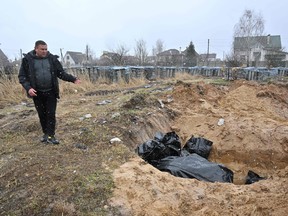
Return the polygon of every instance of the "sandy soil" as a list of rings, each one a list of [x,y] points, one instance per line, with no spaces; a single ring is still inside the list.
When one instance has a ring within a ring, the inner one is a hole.
[[[228,83],[221,80],[212,80],[190,77],[183,81],[163,80],[127,89],[117,89],[105,90],[98,86],[91,92],[79,89],[78,93],[72,89],[59,100],[57,116],[58,123],[57,136],[62,142],[59,146],[44,145],[38,141],[41,134],[38,117],[31,100],[25,105],[17,103],[8,104],[4,101],[0,101],[0,215],[64,215],[68,216],[105,215],[139,216],[204,215],[286,215],[288,211],[288,165],[288,83],[258,83],[241,80]],[[153,138],[157,130],[163,133],[174,131],[178,134],[183,145],[192,136],[205,138],[213,142],[212,150],[208,159],[212,162],[221,163],[234,172],[234,183],[210,183],[193,179],[180,178],[158,170],[139,157],[134,151],[137,146]],[[267,179],[248,185],[244,184],[249,169]],[[110,138],[121,137],[122,143],[110,144]],[[112,102],[105,105],[97,105],[106,99]],[[224,119],[224,125],[218,125],[219,119]],[[91,114],[89,119],[82,117]]]
[[[184,144],[192,135],[203,137],[213,142],[212,151],[208,160],[223,164],[234,172],[234,183],[209,183],[191,179],[180,178],[158,170],[137,156],[114,171],[114,178],[116,186],[114,196],[111,200],[112,205],[120,208],[121,215],[196,215],[286,215],[288,211],[288,188],[287,184],[288,170],[288,84],[261,84],[244,81],[236,81],[230,85],[226,86],[197,83],[178,82],[174,87],[172,94],[163,96],[162,100],[165,105],[153,118],[148,119],[150,130],[142,130],[135,128],[135,133],[139,133],[137,142],[140,144],[146,141],[147,137],[153,138],[152,133],[156,128],[162,132],[176,131]],[[244,184],[246,175],[250,169],[266,179],[249,185]],[[173,113],[177,116],[166,124],[167,120],[161,113]],[[219,126],[217,123],[220,118],[224,118],[224,124]]]

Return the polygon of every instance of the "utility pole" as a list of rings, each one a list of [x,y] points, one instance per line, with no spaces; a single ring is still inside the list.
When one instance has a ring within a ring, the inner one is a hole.
[[[208,39],[208,43],[207,52],[206,61],[207,59],[207,66],[209,66],[209,49],[210,39]]]
[[[64,48],[60,48],[60,52],[62,64],[64,64],[64,59],[62,51]]]
[[[181,64],[180,62],[182,68],[183,66],[183,55],[181,49],[181,47],[179,47],[180,54],[181,60]]]
[[[89,59],[89,52],[88,45],[86,45],[86,60],[88,63]]]
[[[22,64],[22,58],[23,52],[22,54],[22,49],[20,49],[20,64]]]

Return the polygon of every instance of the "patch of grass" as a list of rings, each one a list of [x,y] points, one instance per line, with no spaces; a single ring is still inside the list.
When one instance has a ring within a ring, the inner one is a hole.
[[[175,80],[189,80],[197,78],[196,77],[188,73],[184,72],[177,72],[175,75]]]
[[[5,131],[5,133],[0,133],[1,137],[1,140],[6,143],[10,143],[23,141],[25,136],[25,132],[19,131]]]
[[[72,187],[77,189],[73,191],[75,191],[77,195],[70,198],[70,202],[75,204],[78,208],[77,210],[84,215],[106,215],[108,210],[107,208],[108,206],[107,200],[112,196],[114,185],[111,172],[106,170],[98,169],[94,172],[85,176],[78,176],[78,178],[74,180]]]
[[[26,99],[26,93],[19,82],[18,79],[17,75],[11,75],[11,77],[10,78],[6,77],[1,77],[0,84],[0,104],[5,104],[9,103],[14,104]]]
[[[231,81],[224,79],[210,79],[205,81],[207,82],[205,83],[209,83],[217,85],[229,85]]]
[[[130,79],[129,83],[125,82],[122,78],[116,83],[110,83],[106,81],[100,80],[95,81],[97,82],[92,82],[87,74],[83,74],[78,77],[81,81],[81,84],[78,85],[60,80],[60,97],[72,94],[78,94],[89,91],[97,89],[118,89],[129,88],[145,84],[148,81],[143,78],[135,79],[134,78]],[[15,74],[10,77],[1,77],[0,86],[0,102],[4,104],[11,103],[19,103],[22,101],[28,100],[27,99],[26,91],[23,88],[19,82],[18,78],[18,74]]]
[[[108,151],[103,152],[102,156],[104,161],[106,161],[106,162],[103,166],[113,170],[117,168],[122,164],[126,162],[135,155],[135,153],[131,151],[128,147],[123,144],[116,144],[116,145],[111,147],[106,150]]]
[[[51,214],[51,216],[57,216],[61,215],[70,216],[76,215],[76,211],[75,206],[74,204],[61,201],[57,202],[56,202],[53,207]]]

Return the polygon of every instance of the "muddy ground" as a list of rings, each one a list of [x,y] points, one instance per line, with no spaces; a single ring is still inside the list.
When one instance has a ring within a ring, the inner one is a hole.
[[[0,142],[1,153],[0,166],[0,215],[144,215],[249,215],[285,215],[288,211],[288,181],[288,83],[263,83],[241,80],[230,82],[207,80],[200,81],[192,77],[190,80],[153,82],[133,89],[82,91],[72,91],[59,100],[57,116],[58,122],[57,131],[61,144],[57,146],[44,145],[38,141],[41,134],[36,112],[30,102],[1,105],[0,114],[1,137]],[[179,136],[183,144],[192,136],[203,137],[213,142],[209,161],[223,164],[234,172],[234,183],[213,183],[176,177],[158,170],[138,157],[134,151],[137,146],[154,137],[157,131],[165,132],[175,131]],[[267,179],[245,186],[245,179],[249,169]],[[122,142],[110,143],[110,139],[119,137]],[[219,119],[224,119],[224,125],[218,125]]]

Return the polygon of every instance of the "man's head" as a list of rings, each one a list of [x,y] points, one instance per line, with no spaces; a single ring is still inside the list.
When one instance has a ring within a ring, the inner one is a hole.
[[[48,52],[47,48],[47,44],[43,41],[41,40],[39,40],[35,42],[35,47],[34,49],[36,53],[36,56],[41,57],[42,57],[42,58],[47,56],[47,52]]]

